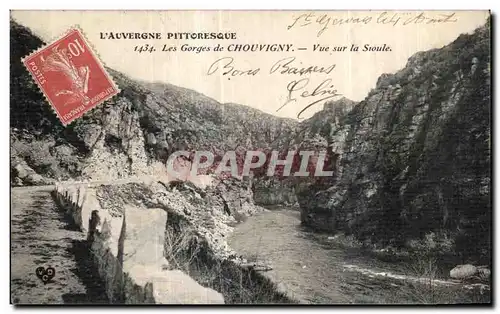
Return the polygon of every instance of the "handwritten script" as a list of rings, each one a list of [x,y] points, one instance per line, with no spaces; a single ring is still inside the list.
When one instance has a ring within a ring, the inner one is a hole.
[[[317,65],[301,65],[304,63],[296,61],[296,57],[287,57],[277,61],[270,67],[269,74],[294,75],[302,76],[315,73],[319,73],[330,74],[335,69],[336,65],[334,64],[330,64],[325,66]],[[211,64],[207,72],[207,75],[212,75],[216,73],[222,74],[224,76],[228,76],[232,77],[239,76],[255,76],[261,72],[261,68],[243,68],[236,64],[234,57],[224,57],[217,60]]]
[[[310,99],[321,95],[321,98],[315,99],[310,103],[306,105],[303,109],[301,109],[297,115],[297,119],[301,119],[301,115],[308,109],[315,104],[342,95],[338,93],[333,84],[332,79],[328,78],[312,88],[309,87],[310,79],[308,78],[301,78],[303,79],[291,81],[287,86],[287,90],[288,92],[286,102],[280,107],[275,111],[278,111],[287,105],[292,102],[296,102],[299,97],[303,99]]]
[[[336,64],[319,65],[309,64],[305,65],[294,57],[286,57],[273,63],[269,69],[268,73],[272,75],[279,75],[298,76],[302,78],[289,82],[286,87],[287,91],[286,102],[275,111],[278,111],[290,103],[296,102],[300,99],[307,99],[311,101],[296,115],[299,120],[302,114],[309,108],[315,104],[341,95],[336,90],[331,78],[325,79],[319,84],[310,84],[310,80],[309,76],[313,74],[329,74],[335,69]],[[232,77],[251,76],[258,76],[261,72],[261,67],[240,67],[233,57],[224,57],[217,60],[210,65],[207,71],[207,75],[213,75],[217,73],[222,76]]]
[[[361,15],[346,17],[334,17],[325,13],[316,13],[312,12],[306,13],[293,17],[292,23],[286,27],[289,31],[294,28],[309,27],[314,27],[318,30],[317,37],[320,37],[328,28],[346,25],[368,25],[373,23],[394,26],[403,26],[419,24],[437,24],[454,23],[459,20],[455,12],[451,13],[427,12],[389,12],[385,11],[380,13],[369,13]]]

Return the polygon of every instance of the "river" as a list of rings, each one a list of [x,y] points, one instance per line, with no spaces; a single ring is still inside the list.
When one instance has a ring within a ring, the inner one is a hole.
[[[282,209],[268,211],[251,217],[236,227],[229,240],[230,246],[238,253],[250,260],[273,266],[271,270],[264,273],[291,297],[302,303],[355,304],[447,303],[468,302],[462,299],[461,293],[463,286],[455,282],[415,276],[406,264],[400,263],[384,262],[358,249],[350,249],[335,242],[330,235],[312,233],[300,224],[300,212]]]

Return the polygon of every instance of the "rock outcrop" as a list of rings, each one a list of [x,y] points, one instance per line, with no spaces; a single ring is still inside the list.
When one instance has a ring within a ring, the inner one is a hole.
[[[337,122],[328,124],[323,133],[330,134],[329,138],[308,136],[309,140],[328,143],[332,154],[336,154],[336,176],[326,181],[311,182],[305,190],[298,193],[303,223],[324,231],[354,234],[360,239],[384,244],[403,245],[409,239],[417,239],[430,232],[443,233],[455,241],[456,252],[465,259],[474,257],[487,260],[489,255],[491,210],[490,193],[491,149],[490,30],[489,23],[470,34],[464,34],[445,47],[415,54],[409,59],[405,68],[394,74],[385,74],[380,77],[375,87],[364,100],[354,105],[350,111],[338,114],[328,113],[329,107],[319,114]]]
[[[51,184],[55,181],[49,178],[45,178],[40,175],[33,170],[24,160],[14,159],[12,162],[11,177],[12,185],[16,186],[29,185],[47,185]]]

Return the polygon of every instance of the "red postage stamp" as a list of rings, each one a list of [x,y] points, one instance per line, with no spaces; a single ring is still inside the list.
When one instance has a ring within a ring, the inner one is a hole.
[[[101,103],[109,99],[120,92],[118,88],[92,49],[91,45],[87,41],[78,28],[71,28],[64,36],[50,44],[34,52],[22,60],[24,64],[35,80],[58,116],[63,125],[67,125]]]

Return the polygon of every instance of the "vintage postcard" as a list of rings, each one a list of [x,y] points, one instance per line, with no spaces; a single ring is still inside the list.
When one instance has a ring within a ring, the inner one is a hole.
[[[491,109],[491,17],[489,11],[46,11],[14,10],[10,11],[10,61],[11,303],[15,305],[42,304],[373,304],[492,304]]]

